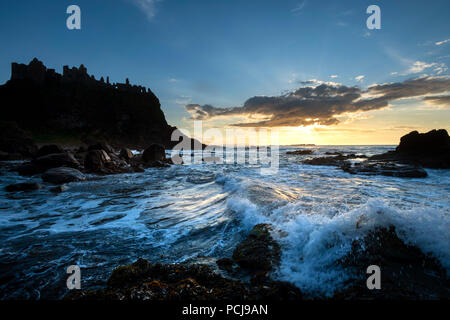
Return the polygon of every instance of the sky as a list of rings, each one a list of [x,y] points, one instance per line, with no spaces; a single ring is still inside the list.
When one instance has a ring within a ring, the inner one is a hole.
[[[204,128],[255,130],[266,129],[279,130],[279,143],[284,144],[314,143],[319,144],[398,144],[400,137],[414,129],[422,132],[437,128],[450,129],[450,34],[450,1],[387,0],[323,1],[301,0],[217,1],[145,0],[0,1],[0,84],[10,79],[10,62],[27,63],[37,56],[48,67],[61,72],[63,65],[78,66],[83,63],[96,78],[109,76],[112,82],[124,82],[128,77],[131,83],[149,87],[159,98],[168,122],[192,134],[193,120],[201,120]],[[66,8],[74,3],[81,8],[81,30],[69,30],[66,26]],[[368,30],[366,8],[371,5],[378,5],[381,11],[381,29]]]

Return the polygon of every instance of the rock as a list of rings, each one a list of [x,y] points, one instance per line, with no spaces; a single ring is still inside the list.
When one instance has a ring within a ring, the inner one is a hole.
[[[312,150],[294,150],[296,151],[292,151],[286,152],[286,154],[293,155],[309,155],[314,153],[314,151]]]
[[[142,158],[145,162],[164,161],[165,159],[165,149],[163,145],[157,144],[153,144],[148,147],[148,149],[147,147],[143,153]]]
[[[428,176],[427,172],[421,167],[416,165],[395,163],[384,162],[370,161],[365,161],[367,162],[356,163],[353,165],[347,162],[341,167],[344,171],[352,174],[373,175],[380,175],[397,177],[416,178],[424,178]]]
[[[232,271],[234,262],[231,259],[227,258],[221,258],[216,261],[216,263],[219,268],[220,269],[228,271]]]
[[[302,161],[302,163],[310,165],[329,166],[341,166],[345,164],[345,161],[348,157],[341,155],[338,156],[332,157],[318,157]]]
[[[57,145],[53,144],[51,145],[45,145],[40,148],[37,152],[36,154],[36,158],[42,157],[51,154],[59,154],[64,153],[64,150]]]
[[[334,299],[420,299],[448,299],[450,295],[450,284],[445,270],[435,258],[424,254],[421,250],[413,246],[405,244],[398,236],[394,226],[386,228],[378,228],[368,233],[364,238],[353,241],[351,251],[340,263],[353,275],[346,288],[335,293]],[[376,265],[380,267],[382,276],[381,285],[381,290],[368,290],[366,284],[367,275],[366,270],[369,265]]]
[[[280,262],[280,247],[270,234],[271,226],[267,224],[257,224],[252,230],[246,239],[235,248],[232,258],[240,267],[253,271],[269,271]]]
[[[131,150],[127,148],[122,148],[120,152],[120,153],[119,157],[127,161],[131,160],[133,157],[134,156]]]
[[[53,168],[46,171],[42,176],[43,181],[52,183],[57,184],[62,184],[70,182],[79,181],[83,181],[86,179],[85,175],[76,169],[65,167],[60,167],[58,168]]]
[[[400,143],[394,151],[390,151],[383,154],[375,155],[369,158],[369,160],[385,161],[407,163],[420,165],[426,168],[445,169],[450,169],[450,137],[445,129],[438,130],[433,130],[426,133],[420,133],[414,131],[404,136],[400,139]]]
[[[26,162],[28,163],[24,163],[14,168],[12,171],[16,171],[20,174],[18,175],[26,176],[30,176],[41,173],[45,172],[45,168],[43,168],[31,162]]]
[[[40,157],[34,160],[33,163],[39,167],[46,169],[53,168],[62,167],[62,166],[74,168],[79,168],[80,164],[71,153],[65,152],[64,153],[50,154]]]
[[[415,155],[423,155],[434,154],[439,155],[450,152],[450,137],[445,129],[441,129],[439,130],[432,130],[426,133],[420,133],[417,131],[413,131],[406,135],[400,138],[400,144],[396,147],[396,152],[401,153]]]
[[[60,193],[65,191],[69,189],[70,188],[65,185],[61,185],[54,187],[50,188],[50,191],[56,193]]]
[[[10,121],[6,121],[5,115],[11,110],[5,107],[4,110],[4,114],[2,114],[2,120],[0,123],[0,151],[10,154],[19,154],[26,158],[30,158],[34,155],[37,150],[37,148],[32,139],[30,133],[23,130],[18,126],[16,122]],[[13,102],[10,106],[16,106]],[[5,98],[2,95],[2,101],[5,102],[3,98]],[[9,105],[6,103],[2,105]],[[11,107],[12,110],[15,107]]]
[[[39,183],[35,182],[32,182],[28,183],[24,183],[12,184],[5,187],[5,190],[8,192],[27,191],[32,191],[37,190],[42,188]]]
[[[92,150],[87,153],[84,163],[85,168],[91,171],[100,171],[105,168],[106,163],[110,162],[112,160],[111,159],[107,153],[103,150]]]
[[[115,152],[114,150],[108,143],[104,142],[100,142],[89,146],[88,149],[88,151],[95,150],[102,150],[109,154],[109,153],[113,153]]]
[[[19,160],[23,160],[24,158],[24,156],[19,153],[11,153],[0,151],[0,161],[8,161]]]
[[[266,279],[259,283],[251,284],[223,277],[213,272],[211,268],[204,265],[172,264],[154,264],[144,259],[140,259],[133,264],[119,267],[114,270],[107,282],[107,288],[98,290],[73,290],[66,296],[64,300],[153,300],[176,301],[191,301],[258,300],[302,300],[302,295],[299,289],[287,283]]]

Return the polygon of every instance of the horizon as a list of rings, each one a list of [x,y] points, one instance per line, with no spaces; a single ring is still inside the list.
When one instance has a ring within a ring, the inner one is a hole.
[[[450,62],[450,26],[447,22],[448,1],[438,1],[432,6],[423,3],[376,1],[381,10],[381,29],[369,30],[366,25],[368,1],[349,1],[345,3],[330,1],[315,3],[306,0],[285,2],[265,1],[254,3],[192,1],[188,4],[165,0],[118,0],[105,7],[102,1],[77,1],[81,11],[81,30],[68,30],[65,25],[67,4],[56,4],[45,1],[36,6],[30,0],[1,6],[0,21],[2,40],[8,44],[0,54],[0,81],[4,84],[10,77],[10,62],[26,63],[36,56],[48,67],[60,71],[64,65],[75,66],[83,64],[96,79],[109,76],[111,81],[122,83],[129,77],[130,83],[150,88],[159,99],[168,123],[181,129],[193,131],[193,120],[202,120],[205,128],[217,128],[223,132],[228,128],[275,128],[280,130],[280,145],[310,143],[318,145],[396,145],[402,136],[412,131],[427,132],[433,129],[450,129],[450,74],[447,67]]]

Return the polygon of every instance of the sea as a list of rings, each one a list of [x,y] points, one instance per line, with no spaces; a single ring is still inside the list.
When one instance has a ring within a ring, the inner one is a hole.
[[[260,169],[264,165],[241,163],[187,163],[166,168],[150,168],[141,173],[121,174],[104,176],[88,175],[88,181],[69,183],[66,191],[56,194],[38,177],[22,177],[9,169],[21,162],[13,161],[0,163],[0,299],[60,299],[69,292],[66,285],[68,267],[75,264],[81,268],[81,289],[95,289],[104,287],[110,273],[117,266],[134,262],[139,258],[145,258],[155,263],[203,263],[215,268],[216,258],[231,257],[235,247],[246,237],[253,226],[259,223],[270,223],[273,227],[272,235],[281,246],[281,264],[272,273],[272,278],[292,283],[310,297],[328,297],[341,288],[350,275],[338,262],[351,250],[352,241],[361,238],[377,227],[394,225],[398,235],[404,242],[415,246],[439,260],[449,274],[450,270],[450,170],[426,169],[428,178],[404,178],[381,176],[353,175],[331,166],[315,166],[303,164],[301,160],[322,156],[327,152],[338,152],[371,155],[393,150],[396,146],[282,146],[274,151],[278,157],[277,172],[270,174]],[[4,188],[7,184],[31,181],[40,182],[45,188],[32,192],[7,193]],[[290,155],[286,152],[300,149],[313,149],[313,155]]]

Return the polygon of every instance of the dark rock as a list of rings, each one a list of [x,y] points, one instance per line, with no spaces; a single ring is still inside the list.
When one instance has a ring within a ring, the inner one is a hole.
[[[65,185],[61,185],[57,186],[50,188],[50,191],[56,193],[60,193],[65,191],[69,189],[70,188]]]
[[[0,89],[0,95],[2,98],[2,105],[5,106],[2,110],[2,121],[0,121],[0,151],[10,154],[21,154],[23,157],[30,158],[34,155],[37,150],[37,147],[31,137],[30,133],[23,130],[17,125],[16,120],[18,119],[8,119],[13,121],[7,122],[8,118],[4,116],[11,110],[4,102],[5,102]],[[12,110],[17,106],[11,105]],[[23,114],[20,114],[20,117],[23,118]]]
[[[120,153],[119,157],[127,161],[131,160],[133,157],[134,156],[131,150],[127,148],[122,148],[120,152]]]
[[[62,184],[70,182],[79,181],[83,181],[86,179],[85,175],[76,169],[72,168],[64,167],[57,168],[53,168],[46,171],[42,176],[43,181],[52,183],[57,184]]]
[[[32,182],[30,183],[24,183],[12,184],[5,187],[5,190],[8,192],[27,191],[32,191],[37,190],[43,188],[36,182]]]
[[[409,164],[393,163],[385,162],[369,161],[365,161],[367,162],[356,163],[353,165],[347,162],[340,167],[346,172],[352,174],[375,175],[380,175],[397,177],[416,178],[424,178],[428,176],[427,172],[421,167],[416,165]]]
[[[267,224],[257,224],[252,230],[246,239],[236,247],[233,253],[232,259],[242,268],[254,271],[269,271],[280,262],[280,247],[270,234],[271,226]]]
[[[402,162],[405,163],[418,164],[426,168],[445,169],[450,169],[450,137],[445,129],[441,129],[439,130],[433,130],[426,133],[420,133],[414,131],[402,137],[398,146],[395,151],[390,151],[383,154],[375,155],[369,158],[369,160]]]
[[[165,160],[165,149],[163,145],[157,144],[152,144],[143,152],[142,159],[146,162],[162,161]]]
[[[220,269],[228,271],[232,271],[234,262],[231,259],[227,258],[220,258],[222,259],[218,259],[216,262],[217,265]]]
[[[420,133],[416,131],[411,132],[400,139],[400,144],[396,147],[396,152],[407,154],[416,155],[422,155],[433,154],[440,155],[444,153],[448,153],[450,150],[450,137],[445,129],[438,130],[433,130],[426,133]]]
[[[259,300],[302,300],[302,295],[299,289],[289,284],[283,282],[266,280],[254,285],[236,280],[225,278],[215,273],[208,266],[200,265],[174,264],[153,264],[146,260],[140,259],[133,264],[116,268],[107,282],[108,288],[97,290],[73,290],[64,299],[69,300],[153,300],[176,301],[188,301]]]
[[[34,160],[33,163],[39,167],[47,169],[65,166],[65,167],[78,168],[80,167],[80,164],[72,154],[67,152],[63,152],[65,153],[50,154],[40,157]]]
[[[108,143],[104,142],[101,142],[91,145],[88,147],[88,151],[95,150],[104,150],[107,154],[116,152],[114,150]]]
[[[345,161],[348,157],[341,155],[338,156],[332,157],[318,157],[302,161],[302,163],[310,165],[329,166],[341,166],[345,164]]]
[[[36,158],[37,158],[52,154],[59,154],[64,153],[64,150],[60,147],[57,145],[53,144],[51,145],[45,145],[40,148],[37,152],[36,154]]]
[[[293,151],[290,151],[285,154],[294,155],[309,155],[314,153],[314,151],[312,150],[297,150]]]
[[[106,140],[110,143],[133,148],[142,148],[150,142],[163,144],[166,148],[171,148],[180,141],[172,141],[171,136],[176,128],[168,125],[161,107],[159,100],[150,89],[138,85],[102,82],[89,75],[84,66],[70,68],[65,65],[63,74],[56,73],[53,69],[48,69],[40,60],[34,59],[29,65],[13,63],[12,68],[11,79],[5,84],[0,86],[0,97],[2,97],[2,120],[10,122],[15,121],[20,128],[30,129],[34,133],[45,134],[55,137],[65,136],[69,135],[81,141],[96,140]],[[0,132],[0,151],[15,153],[25,148],[24,141],[21,136],[4,139],[5,135]],[[1,146],[6,146],[9,150],[4,150]],[[185,139],[181,134],[180,139]],[[200,142],[195,142],[201,146]]]
[[[14,168],[13,171],[16,171],[20,174],[18,175],[26,176],[30,176],[41,173],[45,172],[45,168],[43,168],[32,162],[26,162],[28,163],[24,163]]]
[[[85,168],[91,171],[100,171],[105,168],[106,164],[107,163],[111,161],[111,159],[109,155],[103,150],[92,150],[87,153],[87,154],[85,158],[84,163]]]
[[[450,283],[445,270],[435,258],[424,254],[421,250],[416,247],[406,244],[398,237],[396,229],[392,226],[388,228],[377,228],[361,239],[353,241],[351,252],[340,262],[353,276],[345,288],[335,293],[334,299],[415,299],[448,299],[450,295]],[[366,281],[367,277],[366,270],[369,265],[378,265],[381,270],[381,290],[367,290]]]
[[[11,153],[0,151],[0,161],[8,161],[19,160],[23,160],[24,158],[24,156],[19,153]]]

